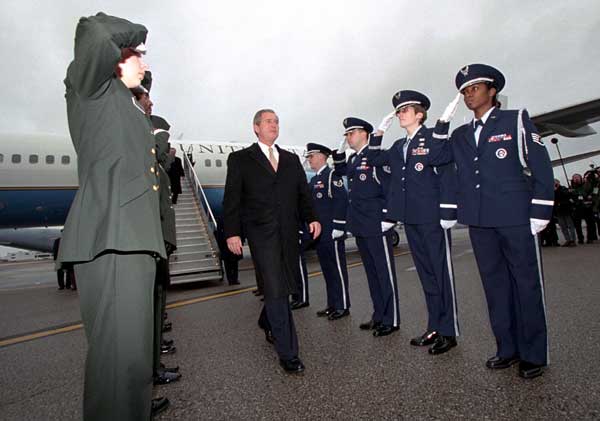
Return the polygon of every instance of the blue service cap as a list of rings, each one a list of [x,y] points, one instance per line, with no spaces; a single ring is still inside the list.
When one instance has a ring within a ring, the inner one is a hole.
[[[373,132],[373,126],[366,121],[358,118],[353,117],[349,117],[344,119],[343,123],[345,130],[345,134],[353,130],[357,129],[361,129],[365,130],[369,134]]]
[[[418,105],[422,106],[426,110],[428,110],[430,106],[430,101],[427,96],[419,92],[411,90],[402,90],[393,95],[392,102],[395,109],[397,111],[401,108],[408,105]]]
[[[462,68],[457,74],[455,78],[455,83],[459,92],[467,87],[477,83],[488,82],[499,92],[502,90],[505,84],[505,79],[502,73],[494,67],[483,64],[471,64]]]
[[[308,156],[314,153],[321,153],[327,156],[331,155],[332,153],[331,149],[323,145],[315,143],[308,143],[306,147],[307,149],[306,154],[304,155]]]

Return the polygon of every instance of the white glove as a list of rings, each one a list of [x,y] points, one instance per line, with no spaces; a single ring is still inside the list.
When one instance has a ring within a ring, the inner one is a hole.
[[[335,229],[332,232],[332,239],[335,239],[333,240],[340,238],[344,235],[344,231]]]
[[[345,137],[344,138],[337,149],[338,153],[344,153],[348,147],[348,144]]]
[[[532,235],[536,236],[535,235],[544,230],[549,223],[551,221],[547,220],[544,220],[532,218],[530,218],[530,226]]]
[[[382,220],[381,225],[382,232],[385,232],[389,230],[395,226],[395,223],[391,222],[383,221]]]
[[[446,230],[453,228],[456,225],[457,221],[458,220],[442,220],[444,219],[440,220],[440,224],[443,229]]]
[[[395,117],[396,112],[394,111],[384,117],[380,124],[377,131],[381,131],[385,133],[389,128],[391,125]]]
[[[458,104],[461,97],[461,93],[459,92],[453,101],[447,106],[439,120],[445,123],[450,122],[454,116],[457,109]]]

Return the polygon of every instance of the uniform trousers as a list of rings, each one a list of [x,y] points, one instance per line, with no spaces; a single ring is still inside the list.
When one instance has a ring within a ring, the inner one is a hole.
[[[517,357],[525,361],[539,365],[549,364],[543,274],[538,238],[531,234],[529,225],[486,228],[470,226],[469,233],[487,300],[491,326],[497,342],[497,356],[504,358]]]
[[[300,293],[292,294],[292,300],[305,303],[309,303],[308,277],[308,275],[306,263],[306,259],[302,250],[300,250],[298,262],[299,267],[300,277],[297,281],[297,289]]]
[[[265,297],[264,305],[259,318],[259,324],[263,329],[271,331],[275,340],[275,348],[280,359],[287,360],[297,357],[299,351],[298,340],[289,301],[287,297],[281,298],[273,298]]]
[[[169,269],[168,260],[160,258],[157,262],[156,269],[156,279],[154,287],[154,314],[153,357],[153,374],[157,375],[160,369],[161,347],[163,336],[162,330],[164,323],[164,315],[166,304],[167,287],[169,284]]]
[[[423,289],[428,312],[428,331],[435,331],[444,336],[459,336],[459,327],[457,315],[457,304],[455,295],[454,278],[451,256],[451,242],[450,231],[442,228],[438,222],[431,224],[405,224],[404,227],[411,252]]]
[[[391,229],[384,234],[370,237],[356,237],[356,241],[366,273],[370,292],[374,308],[372,319],[373,321],[382,323],[387,326],[397,327],[400,323],[398,292],[394,261]]]
[[[345,310],[350,308],[350,300],[348,286],[348,277],[345,250],[345,240],[342,238],[336,240],[322,241],[318,242],[316,248],[318,259],[326,282],[327,300],[327,308],[337,310]]]
[[[156,260],[148,254],[129,253],[125,254],[103,253],[90,262],[74,265],[78,281],[81,313],[88,344],[85,369],[83,420],[146,420],[150,418],[152,391],[153,296],[156,271]]]

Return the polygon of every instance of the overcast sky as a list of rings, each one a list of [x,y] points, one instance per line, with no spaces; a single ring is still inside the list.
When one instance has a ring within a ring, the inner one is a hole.
[[[250,123],[255,110],[268,106],[278,112],[281,124],[280,143],[301,144],[314,140],[334,147],[341,139],[343,117],[358,116],[376,125],[392,109],[391,96],[400,89],[414,89],[426,93],[432,101],[430,122],[436,118],[455,94],[454,77],[460,67],[477,61],[497,66],[507,78],[506,90],[510,108],[525,107],[535,114],[600,97],[600,2],[596,0],[572,1],[390,1],[237,1],[57,1],[2,0],[0,7],[0,49],[3,59],[0,69],[0,131],[67,134],[63,81],[67,65],[72,58],[74,32],[79,17],[102,11],[146,25],[149,30],[147,58],[155,79],[151,93],[156,113],[171,122],[174,136],[184,133],[184,139],[210,141],[254,141]],[[560,142],[564,155],[600,148],[600,135],[588,138]],[[462,103],[452,127],[460,125],[469,114]],[[388,145],[403,133],[396,124],[383,143]],[[551,157],[556,157],[554,146],[550,146]]]

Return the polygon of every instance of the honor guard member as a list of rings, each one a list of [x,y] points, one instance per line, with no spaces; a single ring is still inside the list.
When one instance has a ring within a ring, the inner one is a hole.
[[[364,330],[373,330],[373,336],[386,336],[399,329],[400,320],[398,296],[391,231],[395,224],[386,222],[386,188],[389,184],[389,174],[384,171],[378,171],[371,162],[369,146],[369,137],[373,129],[371,124],[358,118],[349,117],[344,120],[345,138],[339,150],[333,152],[336,176],[347,175],[349,202],[347,215],[348,221],[348,231],[354,235],[365,269],[374,310],[371,320],[359,326]],[[346,162],[345,150],[347,144],[354,152]]]
[[[391,167],[392,178],[388,199],[386,220],[403,223],[411,253],[423,288],[428,312],[427,330],[419,337],[413,338],[410,343],[416,346],[430,346],[429,353],[433,355],[444,353],[457,345],[456,338],[459,334],[453,272],[450,250],[450,232],[441,226],[441,219],[455,220],[456,205],[453,186],[443,186],[441,180],[452,181],[453,177],[441,177],[441,172],[454,170],[454,163],[448,164],[447,154],[443,154],[445,144],[431,139],[447,139],[449,123],[439,121],[432,130],[424,126],[431,101],[422,93],[410,90],[401,90],[392,97],[394,111],[383,119],[376,136],[372,136],[369,146],[372,164],[378,167],[387,165]],[[389,149],[380,151],[382,136],[391,124],[396,115],[399,120],[400,126],[406,130],[407,136],[396,141]]]
[[[67,111],[70,135],[77,153],[79,188],[72,204],[65,224],[58,260],[73,263],[79,286],[81,313],[88,344],[85,372],[83,415],[84,420],[146,420],[169,405],[167,399],[152,400],[153,291],[156,274],[156,257],[167,258],[160,223],[158,177],[151,169],[156,165],[155,149],[150,122],[130,91],[140,84],[147,66],[142,59],[147,31],[144,26],[102,13],[80,19],[75,34],[74,59],[69,65],[65,79]]]
[[[495,96],[504,88],[505,79],[501,72],[489,65],[473,64],[464,67],[457,74],[455,80],[457,89],[464,97],[465,104],[474,114],[474,119],[453,131],[448,146],[458,170],[458,221],[469,226],[469,234],[487,298],[490,320],[497,344],[497,354],[485,363],[489,369],[504,369],[519,361],[520,377],[531,378],[541,375],[545,366],[549,363],[542,264],[537,234],[544,229],[552,215],[553,203],[553,173],[548,153],[526,110],[500,110]]]
[[[299,267],[300,275],[297,279],[297,292],[291,295],[291,301],[290,306],[292,310],[295,310],[309,306],[308,272],[306,262],[305,252],[310,246],[312,242],[307,228],[305,224],[300,226],[299,233]]]
[[[153,115],[151,119],[154,130],[156,149],[157,163],[156,170],[159,175],[159,190],[161,225],[168,259],[159,259],[157,263],[157,276],[155,288],[156,299],[154,321],[155,332],[154,355],[154,384],[167,384],[179,380],[181,376],[178,367],[166,368],[160,362],[160,354],[174,353],[176,349],[172,340],[163,340],[163,330],[164,326],[167,290],[170,284],[169,257],[177,249],[175,214],[171,200],[170,187],[170,181],[166,172],[169,164],[169,133],[170,125],[161,117]]]
[[[348,289],[348,277],[345,252],[345,230],[348,201],[347,194],[342,178],[334,174],[333,170],[327,165],[327,160],[332,151],[325,146],[315,143],[308,143],[306,153],[311,169],[317,172],[311,179],[310,184],[318,218],[322,225],[322,232],[316,244],[317,255],[326,282],[327,300],[327,308],[317,312],[317,316],[335,320],[349,315],[350,301]]]

